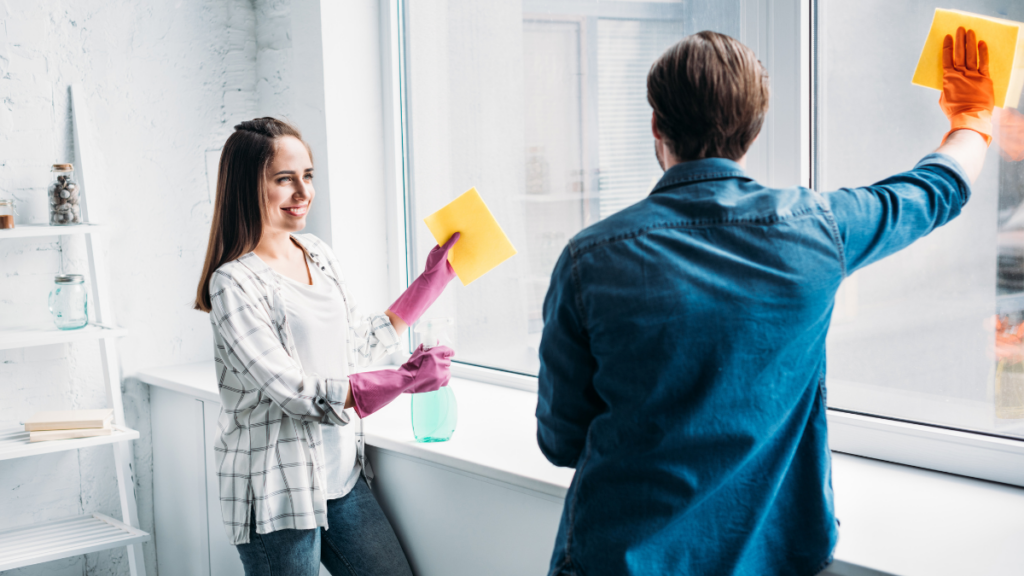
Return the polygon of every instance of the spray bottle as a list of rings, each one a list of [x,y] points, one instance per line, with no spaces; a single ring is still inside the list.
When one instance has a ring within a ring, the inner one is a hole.
[[[417,442],[443,442],[449,440],[454,432],[457,423],[458,413],[456,398],[450,386],[445,386],[436,391],[412,394],[411,411],[412,429]],[[435,318],[420,322],[415,331],[426,350],[441,344],[448,345],[446,330],[454,321],[450,318]]]

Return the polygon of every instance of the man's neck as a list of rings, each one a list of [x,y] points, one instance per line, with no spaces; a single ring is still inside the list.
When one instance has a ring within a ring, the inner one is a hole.
[[[678,160],[671,152],[666,149],[662,151],[661,160],[661,164],[664,171],[667,171],[675,165],[682,163],[682,161]],[[736,160],[736,162],[742,169],[746,170],[747,160],[747,154],[744,154],[743,156]]]

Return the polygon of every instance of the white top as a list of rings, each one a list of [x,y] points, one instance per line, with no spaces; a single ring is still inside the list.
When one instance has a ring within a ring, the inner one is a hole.
[[[286,314],[304,372],[326,378],[340,379],[348,376],[345,354],[347,327],[346,305],[336,286],[318,267],[307,263],[314,284],[306,285],[279,274]],[[328,500],[342,497],[350,492],[358,480],[360,471],[357,461],[355,433],[356,426],[353,422],[345,426],[322,425],[326,473],[325,482],[325,495]],[[350,408],[350,417],[358,418]]]

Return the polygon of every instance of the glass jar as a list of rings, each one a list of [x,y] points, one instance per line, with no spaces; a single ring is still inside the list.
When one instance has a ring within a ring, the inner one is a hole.
[[[50,209],[50,225],[70,225],[82,223],[83,219],[81,215],[80,202],[81,189],[74,180],[74,169],[72,164],[54,164],[51,169],[51,183],[48,188],[48,197]]]
[[[62,330],[71,330],[81,328],[88,324],[87,295],[83,276],[76,274],[68,274],[55,276],[55,289],[49,293],[49,309],[53,317],[55,325]]]
[[[0,229],[13,229],[15,226],[14,218],[15,214],[14,200],[4,199],[0,199]]]

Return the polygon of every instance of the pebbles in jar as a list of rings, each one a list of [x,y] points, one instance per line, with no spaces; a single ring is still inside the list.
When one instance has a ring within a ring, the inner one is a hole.
[[[50,225],[69,225],[82,223],[80,204],[80,188],[74,180],[74,170],[72,164],[54,164],[51,170],[53,176],[52,181],[48,188],[48,193],[50,209]]]

